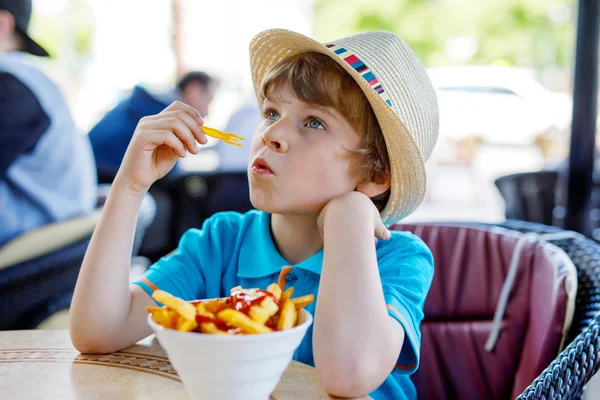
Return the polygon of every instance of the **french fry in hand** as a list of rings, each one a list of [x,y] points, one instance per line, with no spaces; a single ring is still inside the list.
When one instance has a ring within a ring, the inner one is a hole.
[[[273,331],[273,330],[260,323],[254,321],[243,313],[239,311],[231,309],[227,309],[218,313],[217,317],[229,325],[241,329],[242,333],[252,334],[265,333],[269,333]]]
[[[166,292],[159,290],[153,292],[152,298],[170,308],[189,321],[195,321],[196,312],[196,308],[191,304]]]
[[[291,299],[290,298],[291,302],[295,305],[296,310],[299,310],[305,307],[314,301],[314,295],[312,294],[308,294],[310,295],[307,295]]]
[[[297,317],[297,312],[294,303],[288,299],[283,302],[283,304],[281,307],[281,311],[279,319],[277,326],[277,330],[285,330],[290,329],[295,326]]]

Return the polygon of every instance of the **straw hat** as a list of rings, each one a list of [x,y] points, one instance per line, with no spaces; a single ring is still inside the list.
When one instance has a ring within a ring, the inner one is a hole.
[[[300,53],[312,51],[328,55],[344,68],[355,80],[364,92],[374,111],[383,133],[391,165],[391,193],[389,201],[381,214],[383,222],[388,225],[394,223],[412,213],[422,201],[426,186],[426,175],[424,163],[430,156],[438,136],[439,117],[436,95],[423,64],[405,42],[392,33],[380,31],[364,33],[322,44],[299,33],[281,29],[266,30],[254,37],[250,44],[251,67],[254,86],[260,104],[262,103],[258,91],[266,72],[284,58]]]

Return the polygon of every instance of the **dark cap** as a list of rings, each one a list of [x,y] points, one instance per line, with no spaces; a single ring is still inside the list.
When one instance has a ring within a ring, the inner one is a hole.
[[[0,10],[5,10],[9,12],[13,15],[15,22],[16,30],[23,36],[24,44],[23,50],[31,54],[46,57],[50,54],[31,38],[27,33],[32,11],[32,4],[31,0],[0,0]]]

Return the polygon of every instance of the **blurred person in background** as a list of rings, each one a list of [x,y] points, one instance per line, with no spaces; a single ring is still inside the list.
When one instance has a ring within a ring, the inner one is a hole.
[[[208,114],[209,105],[213,101],[217,86],[215,79],[203,71],[192,71],[183,76],[177,84],[175,89],[167,93],[152,93],[139,85],[135,86],[131,94],[110,111],[93,127],[89,133],[96,161],[99,176],[102,181],[112,181],[120,165],[135,129],[140,119],[146,116],[157,114],[175,100],[179,100],[193,107],[204,117]],[[173,173],[178,174],[177,166]]]
[[[97,184],[94,160],[89,141],[86,137],[78,133],[66,102],[58,87],[41,71],[28,64],[25,53],[47,58],[48,53],[27,34],[32,8],[31,0],[0,0],[0,246],[20,235],[50,223],[88,214],[95,208]]]

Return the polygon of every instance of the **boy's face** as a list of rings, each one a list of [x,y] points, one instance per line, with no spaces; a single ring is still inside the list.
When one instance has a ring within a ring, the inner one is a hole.
[[[250,187],[250,195],[253,206],[266,212],[282,214],[318,214],[331,199],[355,189],[360,180],[352,161],[352,154],[347,151],[356,149],[360,142],[360,138],[358,134],[339,112],[332,108],[303,103],[286,86],[280,85],[271,89],[263,105],[263,119],[253,139],[248,171]]]

